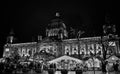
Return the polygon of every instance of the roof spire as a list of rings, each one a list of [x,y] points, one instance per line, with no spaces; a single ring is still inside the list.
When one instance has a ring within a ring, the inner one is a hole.
[[[15,39],[14,36],[14,32],[12,28],[9,33],[9,36],[7,38],[7,43],[13,43]]]
[[[57,11],[55,16],[57,17],[61,16],[60,15]]]

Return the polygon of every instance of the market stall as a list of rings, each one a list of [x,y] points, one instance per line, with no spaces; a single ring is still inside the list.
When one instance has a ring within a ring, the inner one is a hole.
[[[109,63],[113,63],[117,61],[118,60],[120,59],[116,56],[115,55],[111,56],[105,60],[108,61]]]
[[[53,60],[52,60],[47,63],[53,64],[52,63],[56,64],[56,69],[62,69],[73,70],[76,66],[76,64],[79,64],[77,63],[82,64],[83,62],[83,61],[79,59],[75,58],[65,55],[63,56],[62,56]]]
[[[119,62],[120,64],[120,61],[118,60],[120,60],[117,56],[113,55],[111,56],[105,60],[109,62],[108,63],[109,68],[108,66],[109,71],[113,71],[114,69],[113,68],[113,64],[117,62]]]

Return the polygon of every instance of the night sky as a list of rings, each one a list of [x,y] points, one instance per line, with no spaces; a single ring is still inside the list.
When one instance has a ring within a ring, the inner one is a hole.
[[[71,1],[70,3],[70,0],[68,1],[57,1],[59,0],[53,1],[46,1],[42,2],[41,0],[37,1],[29,1],[31,0],[26,1],[10,0],[6,1],[6,0],[3,2],[4,14],[4,21],[0,26],[0,53],[2,56],[3,49],[4,48],[2,48],[6,41],[6,37],[8,36],[11,29],[13,29],[15,33],[15,35],[18,40],[18,42],[31,42],[32,38],[32,37],[36,37],[38,34],[41,35],[45,36],[45,29],[50,20],[54,18],[56,12],[59,12],[68,29],[71,27],[72,27],[77,30],[81,30],[80,29],[85,31],[85,35],[88,36],[94,36],[92,35],[98,36],[101,34],[102,30],[102,25],[106,24],[105,23],[105,17],[106,13],[110,14],[111,16],[111,23],[116,24],[117,30],[118,35],[119,33],[119,24],[120,24],[119,20],[120,15],[119,6],[119,2],[109,0],[105,1],[92,0],[79,0],[79,2]]]

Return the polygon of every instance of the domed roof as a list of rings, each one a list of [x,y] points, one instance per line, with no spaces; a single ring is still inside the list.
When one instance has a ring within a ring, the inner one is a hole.
[[[62,39],[68,36],[67,35],[66,27],[63,21],[60,17],[59,13],[56,13],[56,15],[54,19],[52,19],[48,25],[47,29],[46,30],[46,34],[47,36],[52,38],[55,39]]]
[[[62,19],[61,18],[59,13],[56,13],[55,18],[50,21],[50,24],[48,24],[48,29],[57,28],[62,28],[60,27],[65,28],[66,28],[66,27]]]

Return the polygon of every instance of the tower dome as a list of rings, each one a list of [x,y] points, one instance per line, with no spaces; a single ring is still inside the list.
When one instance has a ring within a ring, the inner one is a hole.
[[[7,43],[13,43],[15,41],[15,37],[14,36],[15,34],[12,28],[11,30],[8,37],[7,38]]]
[[[47,29],[46,30],[46,35],[51,38],[58,39],[62,39],[67,37],[66,25],[65,25],[63,21],[60,17],[60,14],[58,13],[56,13],[56,15],[54,19],[52,19],[48,25]]]

